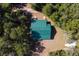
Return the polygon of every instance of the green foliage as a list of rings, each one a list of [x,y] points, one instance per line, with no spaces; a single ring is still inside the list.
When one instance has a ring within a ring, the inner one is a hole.
[[[36,3],[32,4],[31,3],[32,8],[38,11],[42,11],[42,8],[47,4],[43,3],[44,4],[39,3],[35,4]]]
[[[45,4],[47,5],[43,7],[45,8],[42,9],[42,11],[45,15],[50,16],[52,13],[52,4]]]
[[[2,3],[1,5],[0,3],[1,8],[4,9],[8,8],[10,4],[6,3]]]
[[[21,27],[17,27],[16,30],[19,37],[23,35],[24,31],[25,30]]]
[[[23,15],[24,16],[20,16],[19,19],[22,19],[20,20],[25,19],[27,18]]]
[[[79,48],[79,41],[78,39],[76,46],[76,48]]]
[[[72,50],[58,50],[54,52],[50,52],[49,55],[50,56],[79,56],[79,50],[78,52],[79,49],[76,49]]]
[[[66,51],[62,50],[57,50],[59,51],[51,52],[48,54],[51,56],[67,56],[68,54]]]
[[[17,33],[15,29],[11,29],[10,38],[13,39],[17,39],[18,35],[17,37]]]
[[[16,53],[20,56],[22,56],[24,52],[25,49],[24,48],[22,44],[16,44],[14,47],[16,51]]]
[[[0,37],[0,49],[4,46],[5,42],[4,38]]]
[[[13,28],[13,23],[11,22],[6,23],[6,21],[3,26],[5,34],[6,33],[10,33],[11,29],[12,26]]]
[[[30,38],[28,34],[29,32],[29,27],[30,23],[28,25],[27,22],[28,18],[30,22],[31,17],[31,16],[28,15],[30,14],[25,15],[24,13],[25,12],[21,10],[17,10],[16,12],[11,11],[14,9],[8,9],[13,7],[9,6],[10,5],[12,4],[6,4],[8,5],[4,4],[0,4],[1,8],[0,6],[0,10],[3,12],[0,12],[0,16],[1,14],[0,19],[0,55],[20,55],[20,56],[24,55],[28,55],[29,53],[30,51],[31,53],[31,48],[30,44],[32,44],[30,40],[28,39]],[[7,8],[7,12],[6,10]]]

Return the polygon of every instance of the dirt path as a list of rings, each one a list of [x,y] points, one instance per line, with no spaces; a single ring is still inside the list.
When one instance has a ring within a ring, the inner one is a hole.
[[[40,42],[44,44],[43,45],[45,48],[41,54],[40,52],[40,56],[47,56],[49,52],[59,50],[64,48],[65,46],[64,47],[65,42],[63,34],[63,32],[60,28],[55,26],[55,28],[57,32],[54,38],[55,39],[49,40],[44,40]],[[46,16],[40,12],[34,10],[28,7],[25,7],[24,10],[26,10],[32,13],[33,17],[35,16],[39,19],[42,19],[43,21],[44,15],[47,19],[47,20],[51,22],[52,23],[50,24],[54,26],[54,22]]]

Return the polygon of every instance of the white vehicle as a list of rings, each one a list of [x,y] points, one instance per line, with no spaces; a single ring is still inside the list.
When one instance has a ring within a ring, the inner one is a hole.
[[[65,46],[71,48],[75,48],[77,42],[76,41],[73,41],[65,43]]]

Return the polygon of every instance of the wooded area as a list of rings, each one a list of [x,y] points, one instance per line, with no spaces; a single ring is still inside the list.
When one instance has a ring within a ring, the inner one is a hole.
[[[17,6],[17,4],[0,4],[0,56],[3,55],[16,55],[20,56],[25,55],[31,55],[32,53],[31,54],[32,50],[32,47],[30,47],[34,44],[32,44],[33,42],[31,40],[30,35],[29,37],[30,31],[30,27],[29,29],[30,24],[31,14],[27,13],[27,15],[25,11],[20,10],[12,11],[17,8],[19,7],[20,7],[21,3],[19,6],[18,4],[18,7]]]
[[[4,4],[0,4],[0,53],[1,57],[3,55],[18,55],[18,56],[22,55],[20,56],[25,55],[32,55],[32,52],[33,46],[35,43],[32,39],[31,37],[30,39],[30,22],[31,24],[30,20],[32,15],[30,13],[26,13],[26,11],[20,10],[19,9],[15,11],[14,10],[14,9],[21,8],[23,7],[21,6],[25,6],[25,4],[21,5],[23,4],[8,4],[8,3],[6,4],[2,3]],[[70,35],[69,41],[70,40],[75,40],[79,43],[79,4],[58,4],[60,3],[56,4],[54,3],[53,5],[52,3],[50,4],[46,3],[42,4],[43,3],[39,3],[37,4],[31,4],[33,9],[37,10],[38,11],[43,13],[51,19],[52,19],[52,20],[55,24],[55,25],[59,27],[65,31],[66,31],[67,34]],[[66,55],[64,56],[69,55],[77,55],[78,57],[79,53],[79,45],[78,43],[77,45],[73,52],[72,52],[61,50],[54,52],[50,52],[49,55],[59,55],[57,56],[61,55],[59,56]]]

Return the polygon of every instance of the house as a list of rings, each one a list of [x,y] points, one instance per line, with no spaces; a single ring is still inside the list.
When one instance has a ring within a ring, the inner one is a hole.
[[[50,22],[49,22],[46,20],[32,20],[31,22],[31,26],[32,38],[36,40],[46,40],[51,39],[51,26]]]

